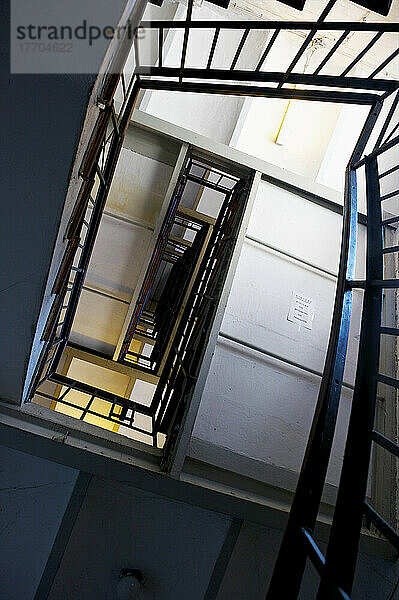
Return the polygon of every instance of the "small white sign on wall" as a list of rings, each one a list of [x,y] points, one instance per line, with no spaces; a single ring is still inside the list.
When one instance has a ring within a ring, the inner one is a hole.
[[[313,322],[314,314],[314,302],[312,298],[307,297],[300,293],[293,291],[291,301],[289,312],[287,318],[290,321],[311,330]]]

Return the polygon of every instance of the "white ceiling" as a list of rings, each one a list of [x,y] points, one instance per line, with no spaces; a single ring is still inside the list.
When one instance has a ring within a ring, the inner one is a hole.
[[[197,5],[198,9],[202,6],[211,6],[220,19],[233,20],[239,19],[301,21],[316,21],[326,5],[326,0],[307,0],[303,11],[299,11],[288,6],[277,0],[232,0],[227,10],[209,4],[203,0],[198,0]],[[327,17],[325,21],[360,22],[399,22],[399,0],[394,0],[388,18],[383,16],[362,7],[349,0],[338,0]],[[377,66],[392,52],[398,47],[399,39],[399,34],[385,34],[368,53],[362,61],[363,66]],[[339,55],[356,56],[375,34],[362,34],[356,33],[349,36],[339,49]],[[316,34],[328,50],[342,32],[326,32]],[[397,58],[387,69],[387,75],[398,78],[399,68],[399,59]],[[200,9],[194,17],[202,19]],[[305,37],[306,31],[293,34]]]
[[[240,10],[248,13],[248,17],[252,16],[259,18],[274,20],[274,19],[311,21],[317,19],[327,3],[325,0],[306,0],[304,9],[300,11],[290,7],[277,0],[231,0],[230,6],[229,10]],[[338,0],[328,16],[326,20],[335,21],[360,21],[364,19],[368,21],[387,21],[394,22],[398,19],[399,13],[399,4],[398,0],[394,0],[388,18],[368,10],[349,0]]]

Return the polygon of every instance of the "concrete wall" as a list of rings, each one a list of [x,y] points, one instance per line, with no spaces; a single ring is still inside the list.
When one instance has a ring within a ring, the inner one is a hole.
[[[236,97],[156,91],[158,92],[146,92],[140,108],[154,115],[228,145],[245,101],[243,97]],[[212,43],[214,30],[195,30],[190,33],[186,62],[186,67],[205,68]],[[232,61],[243,31],[226,30],[220,33],[212,64],[213,68],[226,68]],[[268,32],[252,32],[248,37],[236,66],[239,70],[255,66],[267,42]],[[163,56],[164,66],[173,67],[180,66],[181,52],[184,30],[170,30],[166,36]],[[200,7],[194,7],[193,19],[209,20],[213,21],[221,17],[220,10],[208,4],[204,4]],[[186,7],[180,4],[175,19],[184,18]],[[146,57],[144,54],[142,64],[150,64],[145,62]],[[237,19],[238,15],[230,15],[230,17]],[[155,56],[147,57],[154,61]]]
[[[173,169],[170,165],[139,154],[123,147],[96,240],[78,307],[71,334],[71,341],[112,355],[119,338],[130,301],[147,255],[147,251]]]
[[[292,101],[277,99],[253,98],[246,100],[246,115],[236,128],[233,146],[242,151],[260,158],[278,166],[282,166],[288,170],[315,180],[321,165],[337,123],[341,110],[341,106],[337,104],[330,104],[318,102]],[[357,136],[355,132],[352,137],[351,132],[347,125],[346,137],[352,150]],[[330,181],[323,180],[322,183],[329,185]]]
[[[9,48],[8,3],[1,3],[1,22],[4,28],[2,63],[5,85],[3,91],[3,114],[7,116],[3,124],[3,138],[8,142],[3,147],[2,167],[4,171],[0,223],[1,255],[7,259],[2,261],[1,271],[0,336],[2,341],[0,353],[0,397],[8,401],[19,402],[21,398],[23,381],[36,324],[44,291],[49,267],[64,204],[71,170],[88,104],[90,92],[97,75],[10,75],[7,57]],[[121,17],[120,7],[115,4],[115,26]]]
[[[23,377],[44,290],[47,275],[67,189],[69,174],[82,127],[90,92],[95,76],[9,76],[9,84],[6,88],[8,95],[8,107],[12,106],[11,113],[4,123],[4,139],[8,140],[3,166],[8,178],[3,178],[4,186],[1,196],[9,201],[2,203],[0,222],[1,230],[2,256],[8,258],[2,262],[1,326],[0,389],[1,398],[18,402],[22,392]]]
[[[282,357],[282,361],[261,354],[219,336],[193,433],[194,437],[276,466],[299,471],[317,398],[320,377],[284,363],[284,358],[316,371],[322,372],[329,335],[336,281],[334,277],[257,243],[247,237],[241,253],[224,317],[221,331]],[[340,215],[266,182],[261,182],[247,234],[333,273],[337,271],[342,219]],[[344,387],[328,482],[337,483],[347,420],[350,408],[351,390]],[[360,323],[361,294],[355,292],[348,357],[344,380],[353,384],[355,371]],[[311,330],[288,320],[293,291],[298,292],[314,300],[314,317]],[[364,267],[364,226],[359,226],[357,277],[361,278]]]
[[[234,130],[234,124],[239,116],[243,102],[243,98],[233,97],[217,97],[201,94],[182,93],[176,92],[155,91],[151,93],[151,99],[145,111],[151,114],[214,139],[223,143],[229,143]]]
[[[202,600],[231,520],[226,516],[139,490],[124,484],[93,478],[65,552],[64,558],[49,596],[49,600],[79,600],[83,598],[90,600],[108,600],[116,597],[116,587],[120,570],[125,567],[139,569],[145,577],[145,598],[151,600]]]
[[[271,576],[275,559],[278,551],[282,535],[281,531],[260,526],[246,521],[242,527],[216,600],[258,600],[265,597]],[[351,599],[356,600],[395,600],[399,594],[397,586],[399,575],[399,563],[360,553],[358,561],[355,583]],[[299,600],[313,600],[316,596],[319,579],[314,569],[308,564],[305,574]],[[287,565],[287,576],[289,576],[289,565]]]
[[[1,541],[0,600],[33,600],[45,566],[78,475],[79,471],[0,446],[0,460],[1,464],[0,479],[0,529]]]

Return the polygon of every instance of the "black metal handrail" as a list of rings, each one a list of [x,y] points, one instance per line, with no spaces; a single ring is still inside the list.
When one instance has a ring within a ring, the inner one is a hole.
[[[99,101],[104,107],[100,112],[81,166],[80,172],[83,182],[74,213],[76,220],[69,223],[68,228],[80,242],[66,271],[68,278],[62,281],[45,329],[46,346],[43,350],[35,384],[43,377],[42,366],[46,365],[46,375],[55,371],[68,339],[95,238],[116,164],[122,145],[124,136],[139,89],[157,89],[212,93],[251,95],[266,97],[294,98],[334,102],[373,104],[379,100],[379,96],[365,91],[370,89],[387,93],[398,87],[399,82],[374,78],[383,67],[378,68],[367,78],[319,75],[320,71],[338,48],[340,44],[336,44],[312,74],[300,74],[292,72],[314,36],[320,30],[354,32],[399,33],[398,23],[355,23],[326,22],[325,18],[336,2],[330,0],[316,22],[253,21],[244,22],[226,21],[213,22],[192,20],[193,1],[189,0],[186,21],[141,21],[140,30],[158,29],[159,62],[158,67],[143,67],[139,62],[138,24],[146,4],[142,0],[133,9],[127,21],[129,25],[116,53],[111,60],[99,91]],[[308,32],[305,40],[285,73],[261,72],[262,66],[280,31],[294,29]],[[215,29],[206,69],[187,69],[185,65],[190,29]],[[259,63],[250,71],[235,70],[236,64],[251,30],[274,30]],[[244,31],[234,56],[233,62],[228,69],[210,69],[220,32],[225,29],[240,29]],[[165,29],[184,29],[185,33],[182,48],[180,63],[176,68],[162,67],[162,49]],[[362,92],[289,89],[281,87],[286,83],[351,87]],[[135,62],[127,80],[124,72],[133,43]],[[119,85],[123,99],[118,114],[115,109],[114,98]],[[251,85],[242,85],[242,81],[254,83],[278,83],[278,89]],[[237,85],[208,83],[208,79],[231,80],[241,82]],[[162,76],[163,80],[143,78],[146,71]],[[92,199],[91,192],[96,181],[99,185],[96,199]],[[85,219],[90,201],[93,207],[90,213],[90,222]],[[395,52],[383,62],[385,66],[394,58]],[[183,81],[184,78],[194,78],[199,81]],[[75,276],[69,279],[68,269]],[[169,80],[179,76],[179,82]],[[72,251],[69,245],[66,255]],[[395,143],[396,138],[387,143]]]
[[[384,528],[383,519],[364,504],[364,486],[367,481],[368,460],[372,440],[381,444],[381,439],[373,433],[374,389],[379,380],[398,389],[399,381],[365,369],[368,359],[375,365],[380,343],[373,344],[376,333],[372,322],[378,312],[382,287],[399,288],[399,280],[384,280],[376,256],[368,251],[368,269],[366,281],[353,281],[357,218],[356,169],[366,165],[369,194],[369,242],[374,253],[383,222],[377,212],[378,180],[398,168],[394,167],[378,175],[378,157],[399,143],[399,136],[394,136],[397,126],[389,129],[395,109],[389,111],[389,123],[384,124],[375,148],[364,158],[363,153],[384,101],[399,82],[375,77],[399,54],[399,50],[392,53],[366,78],[347,76],[349,69],[333,77],[319,74],[350,32],[376,32],[374,38],[348,67],[353,68],[384,33],[399,33],[398,23],[340,23],[322,21],[335,1],[329,2],[318,22],[225,22],[193,21],[191,17],[192,4],[190,0],[187,19],[183,21],[157,21],[140,23],[144,29],[158,29],[159,58],[157,66],[140,65],[137,39],[135,45],[136,68],[128,81],[123,74],[107,78],[98,98],[103,104],[81,168],[83,181],[77,220],[70,228],[71,241],[86,227],[86,236],[78,244],[81,253],[78,264],[70,265],[68,255],[57,286],[58,295],[41,364],[49,377],[57,378],[55,370],[69,335],[99,223],[128,124],[140,89],[156,89],[330,101],[371,105],[370,113],[347,167],[340,262],[330,338],[315,416],[288,524],[268,594],[269,600],[283,597],[287,600],[297,598],[307,557],[313,558],[320,572],[322,584],[320,594],[323,599],[336,597],[347,598],[351,589],[363,511],[393,540],[397,533]],[[321,561],[312,536],[320,503],[335,428],[348,340],[352,295],[354,287],[364,288],[366,297],[357,379],[343,472],[331,538],[325,561]],[[261,69],[280,31],[292,29],[307,32],[307,37],[285,73],[266,72]],[[317,30],[344,32],[312,74],[301,75],[293,71]],[[185,66],[190,33],[193,29],[215,29],[205,69],[192,69]],[[250,31],[267,29],[273,31],[260,60],[249,72],[235,69]],[[212,62],[222,29],[242,29],[243,33],[231,64],[225,69],[212,69]],[[179,65],[175,67],[163,67],[164,33],[165,29],[185,29]],[[358,431],[364,434],[360,452],[361,471],[351,506],[350,544],[347,540],[348,530],[347,497],[354,485],[351,475],[358,466],[350,455]],[[289,89],[281,87],[287,83],[338,88],[355,87],[359,92],[335,90]],[[189,378],[194,376],[177,350],[171,370],[186,370]],[[98,187],[89,222],[84,218],[92,187],[97,178]],[[117,114],[113,101],[118,85],[122,90],[121,112]],[[130,46],[126,43],[119,58],[115,59],[120,68],[125,64]],[[368,383],[366,418],[359,408],[361,397]],[[168,412],[187,410],[185,405],[173,400]],[[173,451],[175,439],[171,435],[164,460],[165,464]],[[173,431],[173,421],[164,419],[164,430]],[[67,271],[76,273],[72,281],[62,278]],[[277,88],[246,84],[278,83]],[[193,356],[199,359],[200,351],[194,343]],[[93,400],[100,390],[87,390]],[[61,336],[55,332],[62,327]],[[73,251],[72,241],[68,251]]]
[[[72,253],[70,244],[67,245],[64,257],[71,257],[63,261],[67,263],[65,269],[60,269],[53,290],[54,297],[52,309],[49,314],[42,339],[46,342],[36,369],[36,375],[31,388],[30,397],[32,398],[38,386],[48,379],[56,370],[69,338],[88,267],[110,187],[127,128],[130,121],[139,90],[139,85],[135,76],[135,82],[123,112],[117,122],[113,105],[106,106],[100,111],[79,171],[83,182],[73,211],[66,228],[65,239],[78,240]],[[97,190],[94,198],[91,191],[96,184]]]
[[[381,288],[386,287],[399,288],[399,280],[383,280],[379,237],[382,224],[378,180],[389,173],[378,174],[377,158],[399,143],[394,127],[389,130],[399,96],[395,99],[373,151],[366,157],[361,157],[387,94],[398,87],[398,82],[375,77],[398,55],[399,50],[392,53],[367,77],[352,77],[347,74],[385,33],[399,33],[398,23],[339,23],[322,21],[335,2],[330,1],[317,22],[226,22],[192,21],[192,4],[190,0],[187,18],[184,22],[168,21],[141,22],[142,29],[158,29],[159,58],[157,66],[140,66],[138,44],[135,40],[136,67],[127,80],[123,71],[131,46],[131,40],[124,40],[100,91],[99,100],[103,104],[81,167],[82,187],[67,233],[68,245],[54,290],[56,298],[46,328],[45,347],[37,380],[46,380],[65,388],[61,403],[72,389],[91,396],[84,412],[102,416],[91,407],[97,397],[110,404],[109,418],[119,424],[127,419],[132,427],[135,410],[149,411],[131,401],[58,375],[55,370],[68,340],[101,217],[122,144],[140,88],[279,97],[371,104],[370,113],[347,168],[340,263],[330,338],[315,416],[288,524],[268,593],[268,599],[297,597],[307,556],[313,561],[321,577],[320,598],[348,598],[351,589],[363,512],[395,544],[398,540],[397,534],[374,509],[363,502],[372,440],[395,454],[399,450],[395,444],[374,431],[375,388],[379,380],[398,389],[399,381],[377,373],[379,344],[375,322],[381,303]],[[312,536],[320,503],[335,428],[348,340],[352,293],[355,286],[366,290],[357,379],[343,470],[329,546],[325,560]],[[366,168],[368,187],[368,266],[366,282],[353,281],[357,218],[356,170],[364,164]],[[285,73],[261,71],[267,56],[281,31],[293,29],[307,32],[307,37]],[[320,73],[350,32],[376,32],[372,40],[341,74],[329,76]],[[293,71],[316,31],[343,31],[340,37],[312,74],[298,74]],[[190,32],[195,29],[215,29],[204,70],[185,67]],[[268,30],[272,32],[261,58],[248,72],[235,68],[251,30]],[[214,55],[223,29],[239,29],[243,31],[231,64],[225,69],[212,69]],[[185,30],[180,63],[175,67],[163,67],[164,32],[168,28]],[[187,361],[176,348],[174,362],[170,366],[170,394],[181,385],[178,373],[183,373],[188,383],[182,387],[185,398],[195,375]],[[164,431],[172,433],[167,443],[166,464],[176,441],[173,423],[165,414],[187,409],[174,399],[158,417]],[[287,83],[356,89],[360,92],[282,88]],[[122,92],[121,108],[118,115],[113,101],[118,85]],[[194,342],[193,352],[196,362],[200,351]],[[278,88],[263,87],[263,83],[278,83]],[[98,186],[96,197],[90,196],[95,182]],[[212,310],[208,301],[206,311]],[[363,406],[367,397],[367,411]],[[287,564],[291,570],[287,578]],[[374,367],[370,372],[370,360]]]
[[[394,112],[390,111],[382,127],[381,146],[376,148],[365,159],[361,158],[382,108],[382,101],[372,107],[347,168],[341,253],[334,312],[326,361],[313,423],[288,523],[267,595],[268,600],[282,597],[293,600],[298,596],[307,558],[316,557],[315,553],[310,551],[309,538],[314,530],[326,476],[338,411],[349,331],[352,291],[356,286],[365,290],[362,331],[351,418],[336,509],[326,557],[319,569],[321,578],[318,600],[332,600],[337,597],[337,589],[347,595],[351,593],[363,515],[365,509],[376,526],[398,547],[399,535],[386,525],[381,516],[364,508],[374,421],[380,340],[381,291],[384,286],[399,288],[399,280],[383,280],[382,269],[381,222],[381,199],[378,192],[377,156],[394,146],[385,140]],[[356,244],[356,219],[357,209],[356,170],[366,164],[368,211],[367,279],[364,283],[353,281]],[[286,576],[286,564],[290,564],[290,578]],[[374,441],[382,443],[375,434]]]
[[[398,87],[398,82],[385,78],[375,78],[386,66],[390,64],[399,53],[399,49],[394,51],[379,64],[368,76],[356,77],[348,75],[352,70],[382,37],[386,33],[399,33],[398,23],[338,22],[329,22],[324,20],[335,3],[330,0],[318,20],[314,22],[256,21],[206,21],[196,20],[176,21],[142,21],[139,28],[144,31],[158,30],[158,64],[154,65],[140,63],[140,44],[138,44],[136,73],[142,77],[178,78],[169,89],[186,91],[188,83],[192,84],[189,91],[200,91],[205,88],[212,90],[212,86],[204,83],[213,79],[213,86],[220,86],[224,82],[240,81],[256,84],[263,83],[277,83],[277,89],[297,97],[307,90],[288,90],[282,86],[288,84],[342,88],[334,92],[341,102],[361,102],[372,103],[376,98],[366,94],[364,90],[384,91],[389,93]],[[304,41],[287,69],[281,72],[273,72],[263,69],[267,58],[281,31],[294,31],[307,33]],[[376,32],[375,36],[354,58],[344,71],[335,75],[323,75],[321,72],[348,36],[353,32],[364,33]],[[295,68],[316,35],[318,31],[344,31],[340,37],[312,73],[294,73]],[[203,68],[186,67],[186,59],[190,33],[197,30],[214,30],[214,36],[210,42],[208,55],[204,62]],[[244,70],[235,68],[249,36],[252,31],[270,31],[266,47],[259,61],[254,57],[254,63]],[[222,31],[239,30],[243,32],[231,62],[221,68],[212,67],[216,48],[220,42]],[[164,31],[171,31],[184,29],[184,38],[180,57],[173,66],[165,66],[163,57]],[[344,88],[363,90],[363,93],[345,93]],[[162,89],[156,87],[156,79],[146,89]],[[230,91],[240,92],[230,82]],[[226,83],[219,93],[227,93]],[[320,95],[320,101],[327,99]],[[271,86],[269,93],[276,89]],[[266,94],[266,90],[262,90],[262,94]],[[245,91],[250,95],[250,89]]]
[[[357,32],[372,32],[395,33],[399,33],[399,24],[394,22],[357,22],[335,21],[314,22],[306,21],[286,21],[282,20],[272,21],[261,20],[257,21],[253,20],[233,20],[229,21],[217,20],[191,20],[189,24],[189,29],[209,29],[248,30],[298,30],[343,31],[345,30]],[[139,23],[139,29],[156,29],[163,28],[164,30],[172,28],[179,29],[184,29],[188,26],[185,20],[178,21],[162,20],[143,21]]]
[[[326,556],[325,572],[319,591],[318,600],[328,598],[328,588],[332,580],[350,593],[352,588],[363,516],[364,514],[399,552],[399,533],[372,507],[365,501],[366,495],[372,444],[376,443],[394,456],[399,456],[399,445],[374,430],[378,383],[381,382],[395,389],[399,386],[399,380],[380,375],[380,360],[381,334],[386,333],[386,328],[381,327],[382,301],[382,291],[386,286],[384,278],[384,250],[397,252],[399,248],[383,248],[383,227],[382,214],[384,198],[380,191],[380,177],[377,157],[394,148],[383,140],[381,135],[381,146],[365,157],[366,192],[368,220],[367,237],[366,276],[362,286],[364,293],[359,351],[355,385],[350,418],[336,505]],[[385,133],[394,113],[389,111],[387,119],[382,129]],[[389,280],[391,288],[399,289],[399,279]],[[399,330],[389,328],[387,332],[391,335],[399,335]]]

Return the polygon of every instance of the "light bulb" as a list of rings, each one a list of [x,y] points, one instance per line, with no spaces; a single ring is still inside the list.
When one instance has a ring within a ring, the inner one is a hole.
[[[143,577],[140,571],[133,569],[122,569],[120,573],[120,577],[119,581],[117,585],[117,596],[118,600],[141,600],[143,592]]]

